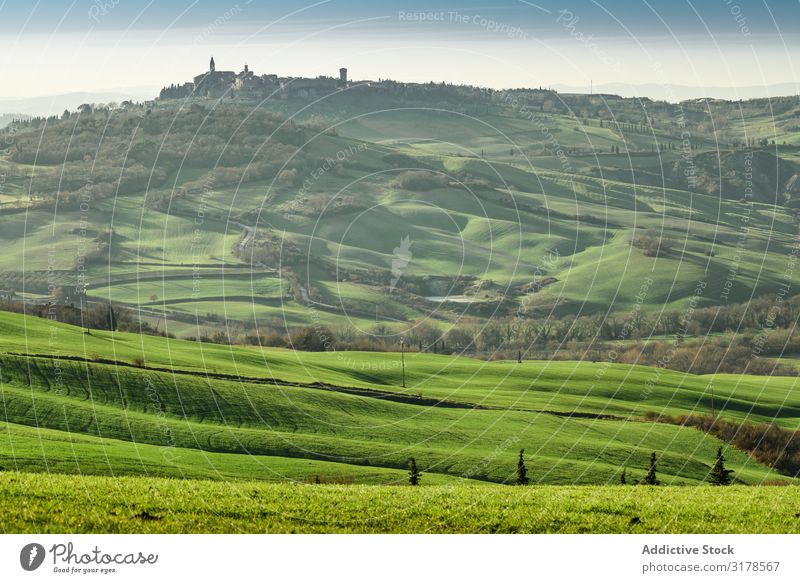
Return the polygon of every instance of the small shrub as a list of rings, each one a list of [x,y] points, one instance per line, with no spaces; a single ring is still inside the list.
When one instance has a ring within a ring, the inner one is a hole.
[[[402,189],[419,192],[431,190],[444,187],[448,184],[447,178],[443,175],[428,171],[407,171],[398,175],[394,182],[395,186]]]
[[[645,256],[652,257],[661,257],[667,255],[671,251],[672,245],[671,241],[663,237],[645,233],[641,235],[637,235],[632,238],[630,244],[634,247],[639,249]]]

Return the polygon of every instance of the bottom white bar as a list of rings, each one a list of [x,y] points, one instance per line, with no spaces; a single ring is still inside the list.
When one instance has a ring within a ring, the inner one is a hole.
[[[800,581],[799,537],[790,535],[250,535],[0,535],[0,581],[98,580],[119,582],[136,581],[190,581],[189,576],[204,581],[235,578],[242,581],[387,582],[421,583],[431,581],[580,581],[645,581],[649,580],[714,581]]]

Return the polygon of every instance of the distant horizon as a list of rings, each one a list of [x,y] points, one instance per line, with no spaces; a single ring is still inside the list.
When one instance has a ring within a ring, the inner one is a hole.
[[[773,86],[799,88],[800,53],[792,48],[800,45],[800,12],[795,1],[783,0],[741,7],[732,1],[698,5],[660,0],[641,2],[575,0],[568,9],[555,0],[505,0],[491,7],[479,0],[463,0],[432,9],[420,0],[373,3],[362,0],[322,0],[303,6],[284,0],[263,5],[247,0],[225,7],[208,0],[167,0],[142,7],[113,1],[77,0],[66,7],[53,0],[41,0],[32,6],[0,3],[0,63],[6,80],[0,88],[0,98],[27,98],[80,92],[99,93],[125,88],[158,87],[192,79],[214,54],[221,68],[239,70],[246,62],[259,72],[306,77],[335,74],[339,66],[347,66],[355,79],[389,78],[418,83],[431,81],[473,85],[498,89],[520,87],[584,88],[614,85],[697,89],[696,97],[750,98],[735,91],[762,87],[761,97]]]
[[[798,96],[798,91],[788,91],[798,84],[784,83],[765,86],[733,87],[707,87],[666,84],[662,86],[644,83],[638,85],[623,83],[594,84],[592,93],[588,87],[562,84],[520,87],[490,87],[468,82],[447,82],[456,85],[483,87],[497,91],[541,88],[563,93],[588,95],[593,94],[611,94],[626,98],[645,98],[673,103],[694,99],[722,99],[732,101],[758,99],[772,99]],[[172,83],[179,84],[190,81],[182,78],[163,85],[150,85],[130,87],[111,87],[37,95],[0,96],[0,115],[51,115],[67,109],[74,109],[87,100],[98,103],[109,99],[143,101],[157,98],[161,88]],[[434,78],[427,81],[412,81],[390,77],[382,78],[402,83],[442,83]],[[65,106],[64,103],[75,97],[75,106]],[[363,79],[355,78],[354,81],[378,81],[378,79]],[[250,66],[251,70],[261,74],[257,67]],[[301,76],[288,74],[280,76],[295,77]],[[53,101],[51,105],[44,105],[48,100]]]

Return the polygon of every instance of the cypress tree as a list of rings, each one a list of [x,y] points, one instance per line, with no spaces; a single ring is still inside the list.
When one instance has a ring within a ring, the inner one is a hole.
[[[719,486],[726,486],[731,484],[733,471],[725,468],[722,447],[719,447],[717,452],[715,464],[712,469],[709,476],[709,480],[712,485]]]
[[[651,455],[649,469],[646,475],[642,481],[643,484],[650,485],[659,485],[660,481],[657,479],[657,475],[656,473],[657,469],[656,465],[657,459],[656,453],[654,451]]]
[[[117,323],[116,314],[111,303],[112,302],[108,302],[108,306],[107,319],[108,330],[112,331],[116,331],[117,327]]]
[[[524,458],[524,449],[521,449],[519,453],[519,457],[517,465],[516,475],[516,485],[526,485],[529,483],[529,479],[527,475],[527,471]]]
[[[627,484],[626,469],[623,469],[623,470],[620,476],[620,483],[621,485],[625,485]]]
[[[411,457],[409,464],[409,484],[412,486],[418,486],[420,482],[422,473],[418,470],[415,458]]]

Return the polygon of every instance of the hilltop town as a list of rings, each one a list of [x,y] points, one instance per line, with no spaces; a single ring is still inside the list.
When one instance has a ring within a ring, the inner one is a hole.
[[[388,79],[351,81],[348,76],[348,68],[340,68],[337,76],[320,75],[314,78],[258,74],[246,64],[240,72],[217,69],[215,59],[211,57],[207,71],[195,76],[191,81],[179,84],[172,84],[160,90],[159,99],[211,98],[216,99],[254,99],[274,101],[308,100],[340,93],[356,98],[367,93],[371,98],[380,96],[413,100],[430,101],[432,96],[453,103],[468,98],[471,102],[489,100],[495,91],[472,86],[430,82],[426,83],[406,83]],[[553,93],[547,90],[535,90],[544,93]]]
[[[280,77],[276,74],[266,74],[258,75],[245,64],[242,71],[217,70],[215,61],[212,55],[208,71],[194,77],[191,82],[165,87],[160,94],[159,98],[183,98],[192,96],[217,98],[230,97],[264,97],[273,96],[286,98],[292,96],[307,97],[329,93],[348,87],[348,74],[346,68],[340,68],[338,77],[320,76],[313,78]]]

